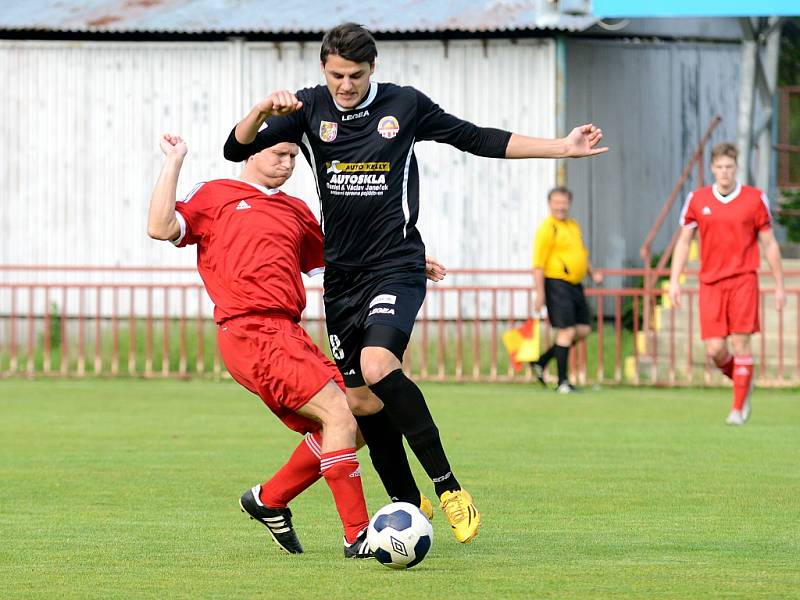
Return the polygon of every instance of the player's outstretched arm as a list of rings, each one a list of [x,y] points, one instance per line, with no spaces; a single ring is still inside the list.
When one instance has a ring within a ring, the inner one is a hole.
[[[512,159],[527,158],[575,158],[598,155],[608,151],[608,147],[602,147],[598,146],[603,137],[602,130],[592,124],[587,124],[574,128],[565,138],[555,139],[527,137],[513,132],[506,148],[506,158]]]
[[[180,225],[175,215],[175,209],[177,184],[183,161],[188,151],[187,146],[181,137],[165,133],[160,140],[160,147],[165,156],[163,165],[151,196],[148,218],[148,235],[152,238],[162,240],[176,240],[180,234]]]
[[[764,231],[759,232],[759,239],[762,245],[765,258],[769,266],[775,281],[775,304],[776,310],[780,311],[784,306],[786,301],[782,266],[781,261],[780,247],[776,239],[772,230],[769,229]]]
[[[671,259],[671,264],[669,294],[670,299],[673,305],[679,308],[681,307],[680,277],[687,262],[691,241],[694,234],[694,228],[688,227],[683,227],[676,242]]]
[[[242,144],[249,144],[254,141],[259,130],[263,124],[269,117],[287,115],[301,109],[304,104],[291,92],[283,90],[274,92],[253,106],[252,110],[235,126],[235,139]]]

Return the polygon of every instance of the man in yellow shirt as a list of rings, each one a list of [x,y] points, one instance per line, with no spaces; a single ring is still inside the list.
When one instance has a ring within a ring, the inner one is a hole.
[[[572,201],[572,192],[565,187],[556,187],[548,193],[548,203],[550,214],[542,223],[536,233],[533,256],[533,267],[536,290],[534,309],[536,314],[541,314],[542,307],[546,305],[549,322],[556,331],[555,342],[539,359],[531,364],[538,379],[544,386],[544,368],[554,356],[557,362],[558,376],[557,393],[568,393],[575,391],[567,376],[568,353],[571,346],[588,335],[590,331],[588,307],[581,282],[588,272],[596,284],[602,283],[602,273],[592,272],[588,251],[583,242],[580,227],[577,222],[569,217],[569,211]]]

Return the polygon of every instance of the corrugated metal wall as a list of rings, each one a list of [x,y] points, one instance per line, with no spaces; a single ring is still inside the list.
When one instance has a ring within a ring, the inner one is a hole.
[[[319,82],[318,44],[212,43],[149,43],[0,42],[0,109],[5,116],[0,127],[0,143],[5,150],[0,166],[0,264],[62,264],[193,265],[195,254],[152,241],[144,234],[149,194],[161,163],[156,138],[163,131],[181,132],[191,145],[178,192],[188,191],[196,180],[235,175],[239,168],[222,159],[222,145],[232,125],[254,101],[277,88],[295,89]],[[429,143],[417,147],[422,173],[421,229],[431,252],[452,267],[527,267],[532,230],[543,215],[542,193],[554,182],[554,163],[547,161],[504,162],[467,156],[451,148]],[[554,136],[554,70],[552,41],[381,42],[376,79],[418,86],[448,111],[478,123],[541,136]],[[310,172],[304,163],[286,189],[305,198],[316,212],[318,205]]]
[[[673,43],[639,41],[581,40],[573,39],[567,43],[567,122],[593,121],[602,127],[611,152],[595,160],[570,161],[567,168],[569,184],[575,192],[574,215],[583,225],[589,241],[594,264],[614,267],[642,265],[638,257],[639,248],[712,117],[718,113],[724,119],[710,141],[735,140],[738,109],[740,48],[738,44]],[[693,174],[654,245],[654,252],[662,252],[676,227],[679,210],[686,193],[700,184]],[[706,165],[706,183],[712,182]]]

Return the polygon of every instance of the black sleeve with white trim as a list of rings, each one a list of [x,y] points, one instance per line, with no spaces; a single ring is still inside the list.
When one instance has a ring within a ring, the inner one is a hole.
[[[493,158],[505,158],[507,147],[512,133],[498,128],[480,127],[468,121],[463,120],[446,112],[423,93],[415,90],[417,97],[417,110],[418,118],[416,131],[418,140],[430,140],[451,145],[460,150],[479,156]]]

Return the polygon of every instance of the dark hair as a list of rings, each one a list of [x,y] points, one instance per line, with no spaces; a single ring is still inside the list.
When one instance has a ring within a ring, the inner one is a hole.
[[[329,55],[337,55],[344,59],[357,63],[367,62],[372,65],[378,55],[375,41],[371,33],[362,26],[356,23],[349,22],[335,27],[327,32],[323,39],[320,54],[321,63],[325,64]]]
[[[551,189],[548,193],[547,200],[549,202],[554,194],[563,194],[567,196],[570,202],[572,201],[573,197],[572,193],[567,187],[563,186],[558,186]]]

